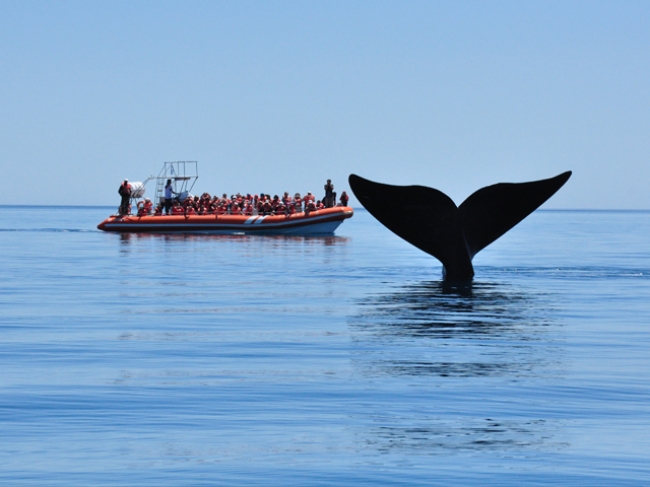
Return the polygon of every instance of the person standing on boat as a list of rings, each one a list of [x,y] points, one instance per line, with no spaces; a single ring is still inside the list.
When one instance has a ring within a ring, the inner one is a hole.
[[[172,180],[168,179],[165,187],[164,188],[164,201],[163,203],[165,211],[165,214],[170,214],[172,205],[174,190],[173,192]]]
[[[326,185],[324,186],[325,192],[325,197],[323,202],[325,206],[325,207],[329,208],[334,206],[336,200],[335,199],[335,195],[333,191],[334,189],[334,185],[332,184],[330,179],[328,179]]]
[[[129,184],[126,178],[119,188],[118,191],[121,197],[121,203],[119,209],[119,215],[128,215],[130,212],[129,205],[130,207],[131,191],[131,185]]]

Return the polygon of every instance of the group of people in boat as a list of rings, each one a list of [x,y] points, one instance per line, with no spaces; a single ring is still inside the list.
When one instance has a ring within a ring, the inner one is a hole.
[[[172,183],[169,179],[164,189],[164,199],[155,207],[150,199],[146,198],[137,204],[137,216],[172,214],[170,215],[287,215],[304,212],[306,214],[326,208],[337,206],[336,197],[333,184],[328,180],[324,187],[326,196],[321,200],[316,200],[311,191],[302,197],[299,192],[292,196],[286,191],[281,197],[264,193],[253,195],[249,193],[245,195],[238,193],[229,197],[224,193],[222,197],[212,196],[207,192],[199,196],[188,196],[182,201],[178,198],[178,194],[173,191]],[[120,207],[120,214],[126,215],[131,213],[130,198],[130,188],[125,187],[129,182],[125,180],[119,191],[123,201]],[[340,196],[338,206],[347,206],[349,198],[344,190]]]

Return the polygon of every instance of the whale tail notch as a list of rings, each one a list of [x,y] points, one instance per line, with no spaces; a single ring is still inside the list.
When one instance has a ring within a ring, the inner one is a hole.
[[[552,178],[524,183],[500,183],[480,189],[468,197],[458,208],[446,194],[435,189],[422,186],[396,186],[373,182],[353,174],[349,176],[350,187],[362,205],[380,222],[400,237],[443,262],[446,280],[467,281],[472,279],[474,273],[471,261],[478,252],[504,234],[540,206],[565,184],[571,175],[570,170]]]

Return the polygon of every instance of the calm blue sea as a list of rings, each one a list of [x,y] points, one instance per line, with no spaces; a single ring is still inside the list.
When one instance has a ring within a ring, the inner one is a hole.
[[[100,232],[95,226],[115,208],[1,207],[0,215],[0,486],[212,486],[216,485],[341,486],[443,486],[528,485],[637,486],[650,484],[650,212],[580,211],[538,211],[474,258],[476,278],[468,288],[444,286],[439,262],[399,239],[360,209],[331,238],[119,235]]]

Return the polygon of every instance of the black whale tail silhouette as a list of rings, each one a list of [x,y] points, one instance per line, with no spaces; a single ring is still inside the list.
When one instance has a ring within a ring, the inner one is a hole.
[[[447,195],[435,189],[422,186],[398,186],[376,183],[353,174],[349,176],[350,187],[362,205],[380,222],[403,239],[440,260],[444,266],[443,273],[448,281],[470,281],[474,275],[472,259],[481,250],[504,234],[540,206],[565,184],[572,173],[568,171],[549,179],[522,183],[500,183],[482,188],[471,195],[458,207]]]

